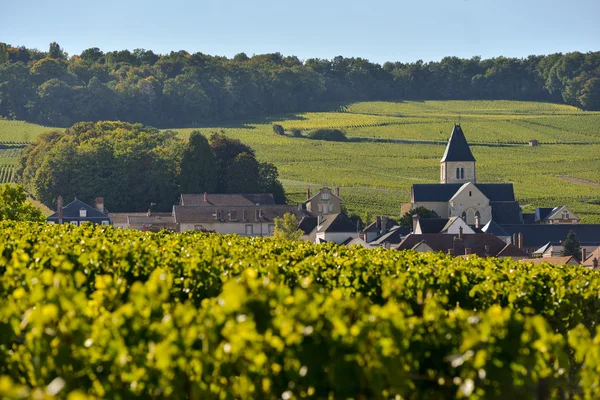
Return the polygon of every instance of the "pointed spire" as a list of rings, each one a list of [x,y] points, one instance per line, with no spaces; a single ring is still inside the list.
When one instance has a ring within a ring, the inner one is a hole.
[[[472,154],[466,139],[460,125],[455,124],[450,138],[447,145],[446,149],[441,162],[452,161],[476,161]]]

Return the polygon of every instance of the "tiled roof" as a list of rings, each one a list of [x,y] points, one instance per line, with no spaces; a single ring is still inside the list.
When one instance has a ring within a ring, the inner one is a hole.
[[[599,262],[600,260],[600,246],[597,248],[589,254],[589,256],[581,263],[584,265],[588,267],[593,267],[593,263],[594,259],[597,259]]]
[[[535,264],[548,263],[556,265],[571,264],[580,264],[573,256],[558,256],[556,257],[547,257],[528,259],[522,259],[521,262],[530,262]]]
[[[201,223],[230,222],[234,223],[253,222],[271,222],[277,217],[283,217],[284,214],[292,212],[299,220],[307,212],[304,210],[299,210],[297,206],[275,205],[268,205],[264,206],[253,206],[239,207],[225,206],[221,207],[209,206],[174,206],[175,223]],[[255,213],[262,209],[262,218],[257,221]],[[221,216],[219,221],[216,216],[217,210]],[[247,214],[244,220],[244,210]]]
[[[356,232],[357,228],[356,224],[349,219],[344,213],[337,213],[324,216],[324,220],[321,225],[317,225],[317,231],[320,232],[334,233],[349,232]]]
[[[108,213],[104,213],[89,205],[77,199],[68,204],[63,207],[63,220],[68,221],[72,220],[83,221],[93,221],[108,220],[110,219]],[[46,218],[49,221],[58,221],[58,212],[56,212]],[[80,210],[82,209],[86,210],[86,217],[80,217]]]
[[[405,236],[411,232],[407,228],[399,227],[378,237],[369,242],[370,245],[377,246],[381,245],[385,243],[395,244],[399,244]]]
[[[414,202],[448,202],[463,185],[459,183],[457,184],[414,184],[412,187],[412,197]],[[491,202],[514,202],[515,198],[512,184],[474,184]]]
[[[459,235],[449,234],[412,234],[407,236],[397,247],[398,250],[412,249],[413,247],[421,242],[425,243],[435,251],[447,252],[449,249],[453,249],[455,255],[461,255],[465,254],[465,249],[471,249],[471,254],[475,254],[482,257],[491,256],[496,256],[506,247],[506,243],[494,235],[483,233],[475,234],[463,234],[463,240],[458,239]],[[485,250],[488,245],[488,251]]]
[[[530,256],[526,252],[514,245],[510,244],[506,244],[506,246],[495,256],[500,257],[526,257]]]
[[[225,206],[244,206],[267,205],[274,205],[275,202],[272,194],[210,194],[206,193],[206,201],[204,201],[204,194],[181,194],[180,205],[189,206],[216,206],[220,207]]]
[[[496,236],[511,236],[505,231],[492,219],[482,228],[482,232],[492,234]]]
[[[460,125],[455,124],[449,140],[444,154],[442,158],[441,162],[452,161],[476,161],[472,154]]]
[[[501,224],[501,228],[507,232],[511,236],[514,234],[522,233],[524,246],[528,248],[538,248],[548,243],[558,243],[566,239],[566,237],[570,230],[573,230],[582,245],[600,245],[600,224],[511,224],[507,225]]]

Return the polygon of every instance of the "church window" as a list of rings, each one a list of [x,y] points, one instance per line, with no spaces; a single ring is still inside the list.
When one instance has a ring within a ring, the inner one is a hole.
[[[456,179],[460,179],[460,168],[456,168]]]
[[[460,179],[464,179],[464,168],[460,168]]]
[[[472,197],[472,193],[473,192],[469,191],[469,197]]]

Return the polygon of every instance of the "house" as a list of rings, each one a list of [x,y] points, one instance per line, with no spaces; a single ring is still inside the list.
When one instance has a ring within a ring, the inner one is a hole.
[[[311,196],[310,188],[307,189],[307,199],[304,204],[306,210],[315,215],[322,215],[338,214],[342,212],[341,206],[342,200],[339,196],[339,187],[335,187],[335,194],[329,187],[324,187],[319,190],[319,192],[313,196]]]
[[[368,243],[378,237],[388,232],[398,225],[397,221],[386,216],[377,216],[375,221],[368,225],[360,232],[362,239]]]
[[[555,257],[535,258],[528,258],[520,260],[522,262],[530,262],[536,264],[547,263],[557,265],[580,265],[576,258],[572,256],[553,256]]]
[[[580,241],[581,247],[590,252],[600,245],[600,224],[511,224],[507,225],[500,225],[503,231],[512,237],[512,243],[517,244],[520,236],[522,243],[521,248],[531,255],[541,248],[548,245],[551,247],[550,251],[553,256],[561,254],[562,250],[562,246],[561,241],[565,240],[568,233],[572,230]],[[538,253],[542,254],[548,251],[548,248]]]
[[[529,146],[533,147],[537,147],[539,144],[538,140],[536,139],[532,139],[528,141],[529,145]]]
[[[404,227],[399,226],[395,226],[389,231],[382,234],[369,242],[370,247],[381,247],[390,248],[395,245],[398,245],[406,236],[410,234],[410,230]]]
[[[173,231],[177,231],[179,230],[175,223],[171,212],[153,212],[149,211],[139,213],[135,212],[127,213],[109,213],[113,226],[124,229],[147,230],[155,231],[165,229]]]
[[[173,209],[174,223],[178,225],[180,231],[212,231],[223,234],[237,234],[243,236],[272,236],[275,225],[274,218],[281,218],[288,213],[293,213],[300,221],[305,212],[301,207],[281,205],[223,206],[208,206],[204,205],[192,206],[175,205]]]
[[[314,243],[333,242],[339,244],[348,243],[353,239],[358,237],[357,225],[353,222],[343,213],[318,216],[318,224],[310,235],[311,241]]]
[[[419,252],[443,252],[455,256],[476,255],[482,257],[487,257],[510,258],[516,260],[527,258],[528,254],[511,244],[507,244],[496,236],[484,233],[466,234],[459,232],[459,234],[410,234],[395,248],[399,250],[413,250]]]
[[[497,224],[517,224],[523,222],[521,209],[515,198],[513,184],[487,184],[477,183],[476,168],[476,162],[460,125],[455,125],[440,163],[440,184],[414,184],[411,189],[411,202],[404,209],[422,207],[435,211],[440,218],[460,217],[469,225],[475,225],[477,220],[483,226],[493,219]]]
[[[558,206],[560,207],[548,208],[537,208],[533,214],[523,214],[524,223],[551,224],[578,224],[581,220],[576,214],[569,210],[567,206]]]
[[[584,256],[582,259],[582,265],[596,269],[600,268],[599,264],[600,262],[600,246],[594,250],[586,257],[584,252]]]
[[[104,199],[100,197],[95,199],[94,207],[91,206],[75,198],[76,199],[65,206],[63,206],[63,199],[59,195],[57,203],[57,212],[54,213],[46,218],[47,224],[58,224],[69,223],[75,225],[79,225],[86,222],[103,225],[111,225],[111,220],[107,212],[104,208]]]

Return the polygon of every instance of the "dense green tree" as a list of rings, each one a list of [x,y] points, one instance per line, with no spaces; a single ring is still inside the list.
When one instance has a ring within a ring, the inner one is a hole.
[[[588,110],[600,109],[598,89],[600,77],[600,52],[556,54],[528,57],[524,59],[500,57],[490,59],[447,57],[438,62],[417,61],[413,63],[390,62],[380,65],[361,58],[336,57],[331,60],[309,59],[304,62],[293,56],[285,57],[279,53],[248,56],[243,52],[231,58],[179,51],[161,55],[143,49],[115,51],[104,54],[99,48],[91,48],[69,59],[55,42],[48,53],[0,42],[0,69],[15,71],[25,66],[26,72],[15,83],[13,77],[0,71],[0,99],[5,98],[0,106],[0,116],[50,124],[70,125],[71,121],[113,119],[163,126],[198,124],[211,120],[231,120],[276,113],[294,112],[318,108],[322,102],[344,102],[360,100],[449,99],[509,99],[564,102]],[[77,97],[78,104],[59,120],[53,118],[57,113],[39,107],[36,95],[40,85],[52,79],[58,79],[76,91],[88,84],[95,76],[108,91],[103,97],[118,105],[96,114],[89,112],[101,103],[92,96]]]
[[[259,164],[259,192],[264,193],[269,193],[273,194],[275,202],[279,204],[286,204],[287,200],[283,186],[278,178],[279,176],[278,171],[274,164],[265,162]]]
[[[413,227],[413,215],[419,215],[419,217],[424,219],[429,218],[439,218],[438,214],[434,211],[421,206],[408,210],[398,221],[398,224],[403,227],[410,229],[414,228]]]
[[[285,213],[282,218],[275,218],[274,221],[275,227],[273,233],[273,237],[288,240],[295,241],[299,240],[303,233],[302,231],[298,229],[299,223],[295,215],[291,213]]]
[[[244,152],[237,155],[227,166],[225,173],[225,177],[226,193],[256,193],[261,192],[260,179],[260,167],[254,155]]]
[[[563,249],[561,254],[564,256],[572,256],[580,262],[582,257],[582,252],[581,245],[576,235],[573,230],[570,230],[567,235],[566,240],[562,243]]]
[[[205,192],[212,193],[216,190],[217,178],[216,172],[217,168],[216,160],[208,141],[199,131],[193,131],[190,135],[188,143],[183,153],[181,162],[179,180],[181,193],[203,193]]]
[[[27,201],[27,197],[24,189],[22,185],[10,184],[0,184],[0,221],[4,220],[23,221],[43,222],[45,219],[40,209]]]

